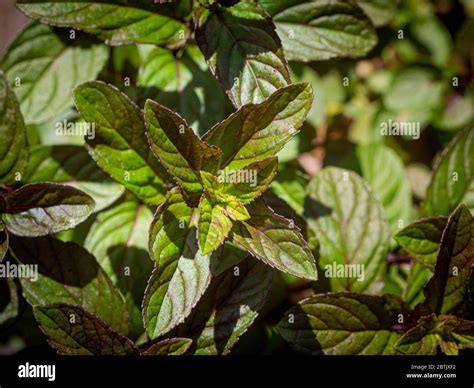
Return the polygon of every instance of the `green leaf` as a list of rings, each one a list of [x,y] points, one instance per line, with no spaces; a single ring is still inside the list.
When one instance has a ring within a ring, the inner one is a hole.
[[[11,238],[11,250],[16,260],[22,264],[37,265],[37,276],[24,277],[20,279],[24,296],[31,305],[43,305],[51,303],[64,303],[80,307],[104,321],[114,329],[124,335],[128,334],[128,316],[125,301],[123,297],[92,255],[83,248],[73,243],[66,243],[51,237],[42,238]]]
[[[274,181],[272,182],[271,187],[272,192],[285,202],[300,216],[303,214],[304,208],[305,190],[308,183],[308,178],[292,164],[289,163],[279,164],[279,171]]]
[[[208,286],[210,281],[213,266],[210,254],[205,255],[198,249],[195,228],[190,226],[193,210],[188,207],[179,191],[175,189],[169,193],[167,201],[158,208],[150,230],[149,251],[157,264],[149,280],[142,305],[144,321],[148,334],[154,339],[168,332],[187,317]]]
[[[464,205],[460,205],[449,218],[445,229],[442,236],[439,252],[434,274],[426,286],[425,291],[426,298],[422,310],[431,313],[451,313],[461,317],[469,312],[470,305],[469,296],[469,283],[474,263],[474,223],[473,218],[470,212]]]
[[[154,100],[178,113],[194,128],[201,134],[228,116],[233,110],[233,106],[217,80],[210,72],[203,56],[198,47],[187,44],[183,52],[173,53],[172,51],[156,47],[147,53],[139,69],[137,83],[140,87],[146,87],[147,98]]]
[[[245,105],[222,122],[214,126],[202,139],[207,142],[220,148],[223,152],[220,163],[220,168],[227,167],[234,170],[240,169],[253,162],[260,161],[268,157],[273,156],[296,134],[306,118],[312,102],[312,90],[309,83],[300,83],[281,88],[262,103]]]
[[[175,47],[182,46],[190,32],[184,24],[162,13],[159,5],[147,6],[143,3],[143,7],[131,4],[122,0],[97,0],[93,1],[61,0],[17,0],[18,9],[30,18],[39,20],[43,23],[63,27],[71,27],[96,35],[110,45],[117,45],[129,43],[145,43]]]
[[[425,297],[423,291],[424,287],[433,274],[429,269],[417,262],[413,262],[410,268],[402,296],[403,300],[411,307],[415,307],[418,303],[422,303]]]
[[[187,319],[172,332],[179,336],[185,336],[193,339],[193,343],[189,349],[189,353],[200,355],[209,355],[228,354],[241,335],[245,333],[255,320],[265,301],[273,282],[274,272],[266,265],[252,258],[248,258],[239,264],[228,269],[220,275],[212,280],[211,284],[201,300]]]
[[[469,199],[469,192],[472,191],[474,175],[474,128],[470,128],[458,134],[436,159],[434,165],[434,173],[427,191],[426,199],[423,205],[422,212],[426,215],[449,215],[457,206],[460,202],[465,202],[471,210],[474,210],[474,205],[473,201]]]
[[[278,37],[271,19],[257,4],[244,2],[240,2],[230,7],[217,6],[212,11],[202,8],[195,11],[196,35],[196,40],[207,61],[212,72],[221,83],[236,107],[240,107],[249,103],[260,103],[278,89],[287,85],[291,82],[288,66]]]
[[[218,248],[224,241],[224,240],[228,235],[232,227],[232,222],[227,216],[223,207],[219,205],[213,205],[207,196],[203,196],[199,204],[200,215],[198,225],[199,245],[203,254],[207,254],[212,252]]]
[[[424,348],[423,354],[436,354],[438,345],[445,354],[457,355],[459,349],[470,349],[474,348],[474,323],[451,315],[445,315],[443,314],[438,317],[434,314],[420,319],[416,326],[411,329],[402,336],[397,343],[397,349],[406,354],[413,354],[413,349]]]
[[[467,90],[464,95],[464,96],[456,94],[449,96],[448,100],[442,112],[439,112],[434,123],[435,128],[447,131],[454,131],[461,130],[470,126],[474,123],[474,92]]]
[[[394,345],[400,336],[396,329],[401,314],[404,314],[404,308],[401,300],[393,295],[374,296],[345,292],[336,293],[319,294],[302,301],[285,313],[285,317],[280,321],[277,327],[278,333],[298,351],[314,354],[341,355],[396,355]]]
[[[17,174],[21,178],[28,164],[28,153],[26,133],[26,127],[20,109],[19,104],[14,93],[10,87],[4,73],[0,69],[0,137],[2,141],[0,145],[0,183],[6,184],[15,182]]]
[[[154,344],[144,351],[141,355],[152,356],[173,356],[180,355],[184,354],[188,350],[192,343],[192,339],[182,338],[170,338],[172,339],[167,339]]]
[[[405,251],[412,257],[426,267],[434,271],[442,236],[443,230],[445,229],[447,222],[447,217],[439,217],[431,217],[422,219],[414,222],[408,225],[395,236],[396,240]]]
[[[97,164],[115,180],[123,185],[141,200],[150,205],[157,205],[163,201],[166,187],[167,174],[159,164],[149,148],[145,133],[146,129],[140,109],[124,94],[114,87],[100,82],[90,82],[82,85],[75,89],[74,94],[75,103],[84,120],[95,125],[96,133],[93,139],[86,138],[86,146],[90,154]]]
[[[216,147],[212,146],[201,140],[180,116],[167,108],[148,99],[145,106],[145,117],[147,128],[147,134],[151,149],[157,158],[173,176],[182,189],[186,199],[195,204],[202,193],[202,187],[200,180],[199,171],[203,170],[213,172],[217,170],[219,160],[222,152]]]
[[[408,67],[399,71],[394,78],[388,90],[383,95],[383,100],[385,107],[396,115],[395,120],[406,122],[420,122],[420,129],[425,126],[433,117],[437,109],[441,106],[444,87],[442,83],[438,81],[437,75],[434,71],[421,67]],[[417,89],[417,93],[412,92]]]
[[[431,55],[431,59],[435,65],[441,67],[448,66],[452,54],[453,46],[450,32],[443,22],[442,22],[434,15],[430,15],[429,17],[419,18],[415,22],[410,24],[410,32],[414,39],[416,40],[426,47]]]
[[[0,221],[0,263],[2,262],[8,250],[9,244],[9,239],[8,232],[4,224]]]
[[[277,173],[278,167],[278,161],[277,157],[271,157],[249,164],[243,169],[235,171],[228,169],[220,171],[221,188],[222,194],[232,196],[236,198],[243,204],[249,204],[264,193],[267,190]]]
[[[377,35],[369,19],[354,1],[340,0],[333,1],[325,0],[283,0],[278,2],[271,0],[261,0],[259,1],[272,16],[277,28],[278,34],[282,41],[286,56],[290,60],[306,62],[341,57],[361,57],[368,53],[377,43]]]
[[[95,79],[108,60],[108,51],[105,45],[92,43],[85,38],[72,39],[70,44],[66,43],[68,39],[61,36],[51,27],[43,24],[33,23],[25,28],[9,47],[0,65],[5,70],[7,77],[11,84],[17,85],[14,90],[18,97],[25,120],[29,124],[35,124],[47,121],[73,105],[71,90],[82,83]]]
[[[315,260],[307,244],[296,225],[283,217],[276,214],[260,200],[251,204],[248,208],[251,218],[247,221],[236,222],[232,230],[232,242],[236,244],[263,262],[283,272],[299,277],[311,280],[317,280],[317,273]]]
[[[16,318],[20,312],[20,299],[18,294],[18,290],[14,279],[8,277],[4,278],[2,277],[0,280],[0,327],[12,319]]]
[[[56,145],[54,146],[37,146],[32,149],[30,155],[30,161],[23,180],[30,183],[35,182],[55,182],[69,185],[83,191],[91,196],[96,203],[95,212],[98,212],[109,206],[117,200],[124,193],[124,187],[114,182],[109,176],[99,169],[94,161],[83,147],[78,145]]]
[[[332,291],[351,290],[349,291],[376,293],[381,289],[381,276],[385,267],[385,262],[390,234],[383,207],[376,198],[366,182],[353,172],[333,167],[329,167],[324,169],[312,179],[307,188],[307,195],[305,203],[305,214],[310,232],[319,241],[319,263],[329,280]]]
[[[94,209],[94,200],[87,194],[73,187],[51,183],[31,183],[9,192],[3,194],[3,200],[5,207],[3,217],[3,222],[11,234],[30,237],[42,236],[73,228],[87,219]]]
[[[375,27],[379,27],[383,26],[387,24],[395,17],[398,5],[399,0],[356,0],[358,4],[371,20]]]
[[[132,341],[113,330],[102,320],[78,306],[61,303],[51,303],[53,304],[39,305],[33,307],[35,317],[39,324],[42,331],[48,338],[48,343],[62,355],[131,355],[138,354],[137,350],[134,346]]]
[[[410,185],[403,162],[399,156],[390,148],[382,144],[370,144],[357,147],[356,154],[360,163],[362,175],[367,181],[377,197],[384,207],[387,219],[393,233],[400,231],[399,223],[406,224],[411,220],[412,207],[411,190]],[[382,170],[381,165],[385,166]]]
[[[148,208],[133,201],[127,201],[106,211],[100,213],[91,228],[83,245],[97,260],[100,265],[125,297],[129,312],[131,337],[139,336],[144,331],[141,313],[141,303],[147,280],[152,270],[152,262],[147,251],[148,245],[148,231],[153,217],[151,212]]]

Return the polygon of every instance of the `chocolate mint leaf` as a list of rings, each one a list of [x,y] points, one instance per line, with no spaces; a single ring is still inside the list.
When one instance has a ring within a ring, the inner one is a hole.
[[[230,7],[223,7],[219,5],[212,10],[201,8],[195,10],[196,40],[207,61],[212,72],[221,83],[236,107],[240,107],[249,103],[260,103],[278,89],[291,83],[290,74],[280,41],[270,18],[257,4],[244,2],[240,2]]]
[[[429,269],[418,262],[413,262],[410,268],[404,289],[403,288],[402,299],[411,307],[415,307],[419,303],[423,302],[425,297],[423,291],[424,287],[433,274],[433,272]]]
[[[298,131],[305,119],[312,104],[312,87],[307,83],[300,83],[287,86],[276,91],[266,100],[258,104],[245,105],[236,112],[220,123],[216,124],[209,132],[204,135],[203,140],[220,148],[223,152],[220,163],[221,168],[226,167],[235,170],[243,168],[249,164],[275,155]]]
[[[473,269],[474,263],[474,225],[473,218],[469,210],[463,205],[459,205],[458,207],[449,218],[445,229],[442,236],[441,243],[433,277],[430,279],[425,288],[426,299],[422,307],[422,312],[439,314],[441,313],[454,314],[461,317],[469,312],[469,283]]]
[[[12,234],[29,237],[42,236],[73,228],[88,218],[94,209],[94,201],[90,196],[78,189],[69,186],[52,183],[31,183],[2,195],[5,206],[5,213],[2,217],[5,225]]]
[[[20,278],[25,298],[32,305],[42,305],[52,303],[64,303],[80,307],[103,320],[115,330],[125,335],[128,333],[128,316],[125,301],[123,297],[92,255],[83,248],[73,243],[66,243],[51,237],[42,238],[11,238],[11,250],[16,260],[22,264],[37,265],[38,270],[37,279],[33,276]]]
[[[10,87],[4,73],[0,69],[0,137],[2,141],[0,144],[0,183],[7,184],[20,180],[15,177],[21,178],[28,164],[28,153],[25,124],[20,109],[19,104],[13,91]]]
[[[426,198],[422,210],[425,215],[448,215],[456,208],[459,203],[463,202],[468,206],[470,210],[474,210],[474,201],[472,197],[474,173],[474,127],[459,133],[437,158],[434,164],[434,172],[430,183],[427,190]]]
[[[401,317],[405,314],[402,301],[393,295],[373,296],[355,293],[340,292],[316,295],[303,301],[285,313],[285,317],[280,321],[277,327],[278,333],[298,351],[314,354],[343,355],[392,355],[397,353],[394,346],[400,335],[395,329]]]
[[[77,87],[74,91],[74,99],[81,116],[88,122],[95,125],[95,136],[92,140],[86,137],[86,146],[90,154],[97,164],[114,179],[123,185],[141,200],[150,205],[156,205],[163,202],[166,189],[167,174],[156,160],[148,146],[142,114],[139,108],[124,94],[114,87],[100,82],[90,82]]]
[[[173,18],[167,16],[161,12],[159,5],[147,5],[142,2],[143,6],[131,4],[122,0],[97,0],[93,1],[61,0],[17,0],[17,8],[30,18],[39,20],[43,23],[63,27],[70,27],[88,32],[96,35],[110,45],[117,45],[131,43],[143,43],[161,45],[172,47],[182,46],[190,32],[184,24]]]
[[[167,339],[154,344],[140,354],[150,356],[161,356],[180,355],[184,354],[188,350],[192,343],[192,339],[182,338],[170,338],[172,339]]]
[[[425,354],[437,354],[438,345],[444,353],[450,355],[457,355],[460,349],[474,349],[474,323],[455,316],[443,314],[439,316],[432,315],[421,318],[417,325],[404,334],[399,340],[396,346],[402,352],[406,354],[420,353]]]
[[[54,182],[66,184],[81,190],[90,195],[94,200],[96,204],[94,211],[98,212],[109,206],[117,200],[124,193],[124,187],[115,182],[106,174],[101,170],[83,147],[78,145],[61,145],[45,146],[44,145],[33,147],[30,153],[30,161],[24,177],[24,182]]]
[[[432,217],[421,219],[410,224],[395,235],[395,239],[406,252],[424,266],[434,271],[443,232],[447,223],[447,217],[439,216],[441,217]]]
[[[20,300],[17,286],[14,279],[6,277],[8,278],[0,278],[0,327],[12,319],[16,318],[20,311]]]
[[[150,230],[149,250],[157,264],[148,282],[142,305],[142,313],[149,336],[154,339],[168,332],[188,316],[210,283],[213,265],[210,254],[203,254],[198,248],[195,228],[190,226],[193,209],[188,207],[179,191],[175,189],[170,193],[166,202],[158,208]]]
[[[259,1],[272,16],[277,28],[277,32],[282,41],[285,52],[289,60],[307,62],[342,57],[361,57],[368,53],[377,43],[377,35],[369,19],[354,1],[340,0],[335,1],[305,0],[282,0],[277,2],[272,0],[261,0]]]
[[[198,225],[199,245],[203,254],[207,254],[212,252],[218,248],[224,241],[224,240],[228,235],[232,227],[232,222],[227,216],[223,207],[219,205],[215,205],[204,195],[199,204],[200,215]]]
[[[100,213],[91,228],[84,243],[84,247],[95,257],[100,265],[125,297],[130,317],[130,337],[135,338],[144,332],[141,314],[141,303],[147,280],[151,273],[153,265],[148,253],[148,233],[153,215],[148,208],[133,201],[127,201]]]
[[[355,173],[342,169],[328,166],[312,179],[307,188],[307,195],[305,203],[305,214],[310,232],[319,242],[319,263],[330,283],[332,290],[339,291],[344,290],[375,293],[381,289],[381,276],[385,267],[385,258],[387,253],[390,234],[383,207],[376,198],[366,182]]]
[[[215,172],[218,167],[218,162],[221,156],[221,151],[217,148],[208,144],[200,139],[181,117],[167,108],[155,102],[148,100],[145,107],[145,118],[147,126],[147,135],[150,146],[153,152],[158,159],[174,177],[182,189],[185,197],[195,204],[202,192],[199,173],[200,170]]]
[[[108,51],[105,45],[91,42],[84,38],[70,39],[71,44],[66,44],[66,40],[56,32],[52,27],[34,22],[25,28],[10,46],[0,64],[5,71],[8,79],[11,83],[16,85],[14,90],[18,97],[25,120],[27,124],[36,124],[45,122],[66,110],[73,105],[71,90],[82,83],[95,79],[106,63],[108,58]]]
[[[283,272],[299,277],[311,280],[317,280],[317,273],[315,260],[307,244],[296,225],[283,217],[276,214],[261,201],[256,201],[248,206],[248,210],[251,217],[248,221],[235,222],[232,231],[232,242],[247,251],[255,257],[267,264]]]
[[[249,257],[239,264],[235,265],[213,279],[208,289],[189,317],[171,333],[180,336],[185,336],[193,339],[193,343],[189,349],[189,353],[200,355],[209,355],[228,354],[241,335],[252,325],[264,303],[272,285],[275,271],[259,261]]]
[[[115,331],[107,324],[96,316],[90,313],[79,306],[62,303],[53,303],[44,305],[37,305],[33,307],[35,317],[39,324],[42,331],[48,338],[48,343],[62,355],[131,355],[138,354],[138,350],[134,346],[132,341]]]
[[[9,244],[9,239],[8,232],[4,224],[0,221],[0,263],[2,262],[8,250]]]

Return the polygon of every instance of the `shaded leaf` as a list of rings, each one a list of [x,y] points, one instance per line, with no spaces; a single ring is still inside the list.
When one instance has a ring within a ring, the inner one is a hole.
[[[42,331],[48,338],[48,343],[62,355],[129,355],[138,354],[137,350],[134,346],[132,341],[115,331],[103,321],[96,316],[88,312],[79,306],[60,303],[51,303],[53,304],[39,305],[33,307],[35,317],[39,324]]]
[[[9,232],[16,235],[29,237],[42,236],[55,233],[72,228],[87,219],[94,209],[94,201],[90,196],[78,189],[64,185],[49,183],[31,183],[9,192],[3,194],[4,207],[3,221]]]
[[[392,295],[374,296],[344,292],[315,295],[303,301],[285,313],[285,317],[280,321],[277,327],[278,333],[298,351],[314,354],[343,355],[392,355],[397,353],[394,346],[400,335],[396,330],[400,314],[404,314],[404,308],[400,299]]]
[[[0,64],[5,71],[8,79],[13,84],[20,83],[14,89],[20,103],[25,120],[28,124],[41,123],[53,118],[73,105],[71,90],[82,83],[95,79],[105,64],[108,58],[108,51],[105,45],[92,43],[85,38],[72,39],[70,44],[51,27],[46,25],[34,22],[26,27],[13,42],[8,49]]]
[[[195,13],[196,33],[196,40],[207,61],[212,72],[221,83],[236,107],[240,107],[249,103],[260,103],[278,89],[287,85],[291,82],[288,65],[282,50],[280,40],[275,32],[275,28],[270,18],[258,5],[253,3],[240,2],[230,7],[223,7],[219,5],[211,11],[203,8],[198,9]]]
[[[9,239],[8,232],[5,227],[5,226],[1,221],[0,223],[0,263],[2,262],[8,250],[9,244]]]
[[[150,275],[153,266],[148,253],[148,232],[153,215],[148,208],[133,201],[129,201],[120,204],[106,211],[100,213],[91,228],[84,243],[84,247],[95,257],[100,265],[125,297],[130,319],[130,337],[139,336],[144,331],[141,313],[141,303],[147,280]]]
[[[115,180],[123,185],[141,200],[150,205],[157,205],[163,201],[166,187],[167,174],[156,160],[148,146],[142,114],[139,108],[124,94],[114,87],[100,82],[90,82],[82,85],[75,89],[74,94],[75,103],[82,116],[87,122],[95,124],[96,130],[95,138],[91,139],[86,138],[86,146],[90,154],[97,164]]]
[[[182,355],[188,350],[192,343],[192,339],[182,338],[172,338],[170,339],[166,339],[154,344],[144,351],[143,350],[142,355],[151,356],[169,356]]]
[[[388,250],[389,235],[389,229],[382,206],[364,180],[354,173],[343,169],[328,166],[312,179],[307,188],[307,195],[305,203],[305,214],[307,218],[310,235],[319,242],[319,263],[330,283],[332,290],[336,291],[345,290],[375,293],[381,289],[381,276],[385,267],[385,257]]]
[[[278,34],[282,41],[285,52],[289,60],[306,62],[341,57],[360,57],[368,53],[377,44],[377,35],[369,19],[354,1],[304,0],[284,0],[280,1],[266,0],[260,0],[260,2],[271,15],[276,25]]]
[[[4,73],[0,69],[0,138],[3,140],[0,144],[0,183],[14,183],[16,174],[19,174],[20,178],[23,174],[28,164],[28,154],[26,132],[25,124],[20,109],[19,104],[13,91],[10,87]]]
[[[470,304],[468,296],[469,290],[468,286],[474,266],[474,225],[473,218],[470,212],[464,205],[460,205],[449,218],[445,229],[442,236],[439,252],[434,274],[426,286],[425,289],[426,300],[423,304],[422,311],[429,313],[452,313],[461,317],[469,312]]]
[[[125,335],[128,331],[128,319],[126,305],[123,297],[113,284],[110,279],[100,267],[94,257],[83,248],[73,243],[66,243],[51,237],[42,238],[11,238],[11,250],[16,260],[22,264],[37,265],[38,278],[30,277],[20,278],[24,296],[31,305],[43,305],[51,303],[64,303],[81,307],[89,313],[94,314],[108,324],[115,330]]]
[[[124,187],[116,183],[96,165],[94,161],[83,147],[78,145],[57,145],[53,146],[40,146],[34,147],[31,151],[29,165],[24,177],[24,182],[54,182],[66,184],[81,190],[90,195],[94,200],[96,204],[94,211],[98,212],[109,206],[117,200],[124,193]]]
[[[0,327],[12,319],[16,318],[20,311],[20,301],[16,284],[13,278],[5,278],[1,277],[0,280]]]
[[[438,345],[445,354],[452,354],[457,355],[459,349],[470,349],[474,348],[474,323],[451,315],[440,315],[438,318],[435,314],[421,318],[417,325],[404,334],[399,340],[396,348],[406,354],[413,354],[413,350],[419,348],[424,349],[423,354],[436,354]]]
[[[473,186],[474,172],[474,127],[459,133],[437,158],[433,166],[434,172],[429,186],[428,186],[426,198],[422,210],[423,214],[428,215],[449,215],[457,206],[460,202],[465,202],[471,210],[474,210],[474,203],[469,196]]]
[[[242,262],[228,269],[220,275],[212,280],[211,284],[201,300],[187,319],[172,332],[179,336],[185,336],[193,339],[193,343],[189,349],[189,353],[200,355],[228,354],[241,335],[252,325],[264,303],[272,284],[274,273],[268,266],[252,258],[247,258]]]
[[[315,260],[306,242],[302,236],[297,226],[283,217],[276,214],[261,201],[250,204],[248,208],[251,218],[246,221],[236,222],[232,230],[232,242],[236,244],[260,260],[277,269],[295,276],[311,280],[317,280],[317,273]]]
[[[43,23],[63,27],[70,27],[88,32],[96,35],[110,45],[116,45],[130,43],[147,43],[174,47],[182,45],[189,34],[188,28],[182,23],[162,13],[159,6],[155,5],[146,6],[146,3],[131,4],[122,0],[91,0],[87,1],[65,0],[17,0],[17,8],[30,18],[39,20]]]
[[[146,97],[154,100],[178,113],[194,128],[201,134],[217,123],[225,119],[233,110],[233,106],[217,80],[210,72],[203,56],[198,47],[187,44],[183,52],[177,53],[164,49],[156,47],[147,53],[139,70],[137,82],[139,86],[147,88]]]
[[[158,208],[150,229],[149,250],[153,258],[157,263],[148,282],[142,305],[142,313],[148,334],[153,339],[166,333],[186,318],[200,298],[209,284],[212,270],[211,255],[204,255],[198,248],[195,228],[190,226],[193,210],[187,206],[179,190],[175,189],[169,193],[167,201]]]
[[[414,222],[408,225],[395,236],[396,240],[404,250],[410,254],[413,258],[429,269],[434,270],[442,237],[443,230],[445,229],[447,222],[447,217],[431,217],[422,219]]]

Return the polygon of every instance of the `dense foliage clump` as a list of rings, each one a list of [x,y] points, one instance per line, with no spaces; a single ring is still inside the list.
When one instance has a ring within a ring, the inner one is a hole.
[[[18,35],[0,59],[0,319],[2,344],[11,352],[46,341],[60,354],[156,355],[302,352],[314,354],[457,354],[474,348],[474,91],[472,87],[474,56],[474,11],[471,2],[388,1],[382,0],[182,1],[62,0],[17,0],[17,9],[33,20]]]

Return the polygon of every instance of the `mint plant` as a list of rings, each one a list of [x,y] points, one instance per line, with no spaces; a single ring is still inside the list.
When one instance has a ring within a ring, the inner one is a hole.
[[[459,29],[455,45],[432,3],[421,9],[414,2],[293,0],[275,1],[180,0],[163,2],[108,0],[16,0],[17,9],[33,20],[18,35],[0,59],[0,319],[2,344],[20,336],[25,347],[47,340],[52,349],[64,355],[217,355],[249,353],[280,353],[400,355],[465,354],[474,348],[473,298],[474,238],[473,220],[474,122],[471,58],[463,44],[473,17],[466,5],[466,25]],[[18,276],[6,275],[11,268]]]

